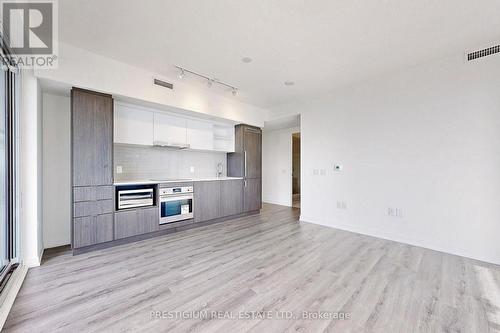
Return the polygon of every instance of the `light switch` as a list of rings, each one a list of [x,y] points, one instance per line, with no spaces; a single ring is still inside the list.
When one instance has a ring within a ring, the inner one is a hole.
[[[193,166],[190,167],[190,172],[193,173],[195,172],[195,167]]]
[[[123,171],[122,166],[117,166],[116,169],[117,174],[121,174]]]

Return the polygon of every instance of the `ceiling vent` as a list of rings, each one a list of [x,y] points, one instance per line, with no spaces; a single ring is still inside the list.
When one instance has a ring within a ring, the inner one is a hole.
[[[472,52],[467,54],[467,61],[471,61],[488,56],[495,54],[500,53],[500,45],[496,45],[498,46],[495,46],[480,50]]]
[[[173,89],[173,84],[165,81],[160,80],[156,78],[154,78],[154,84],[160,86],[170,89]]]

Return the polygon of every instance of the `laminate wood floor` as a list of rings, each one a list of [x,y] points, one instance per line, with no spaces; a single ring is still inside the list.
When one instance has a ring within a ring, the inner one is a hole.
[[[446,332],[492,332],[500,330],[500,267],[421,248],[315,225],[298,222],[298,209],[265,204],[261,215],[238,219],[73,257],[69,251],[45,254],[41,267],[30,269],[5,325],[5,332],[248,332]],[[338,319],[343,315],[350,319]]]

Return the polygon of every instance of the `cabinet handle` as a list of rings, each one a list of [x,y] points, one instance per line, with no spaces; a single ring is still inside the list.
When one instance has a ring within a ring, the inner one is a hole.
[[[244,185],[245,189],[247,186],[247,182],[248,181],[244,180]]]
[[[247,177],[247,152],[245,149],[244,154],[244,176]]]

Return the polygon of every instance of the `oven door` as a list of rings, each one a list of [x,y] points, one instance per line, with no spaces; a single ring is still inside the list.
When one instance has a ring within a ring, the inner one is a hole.
[[[164,224],[193,218],[193,197],[192,193],[187,195],[162,196],[160,202],[160,224]]]

